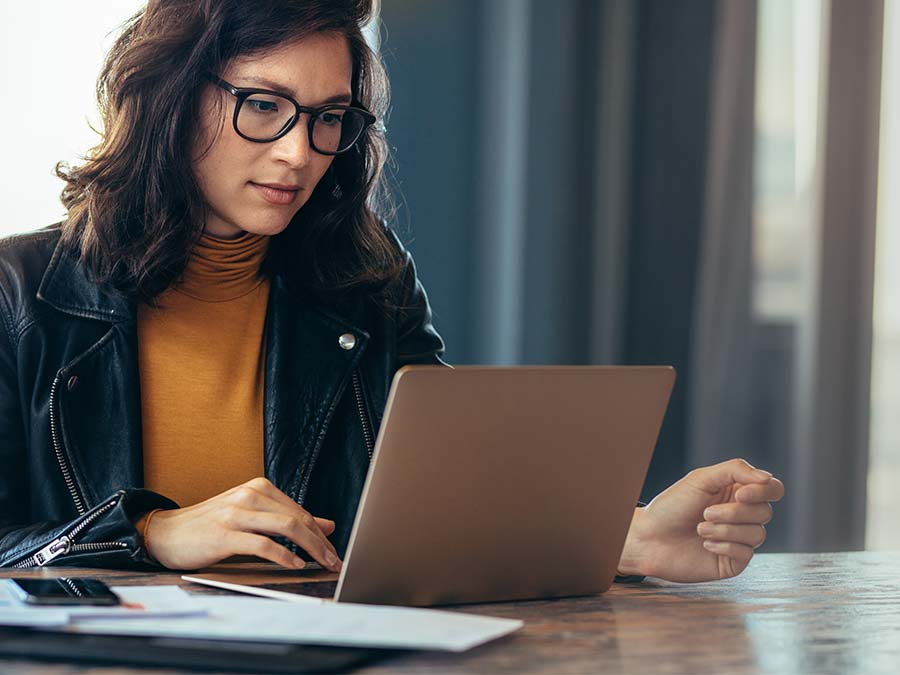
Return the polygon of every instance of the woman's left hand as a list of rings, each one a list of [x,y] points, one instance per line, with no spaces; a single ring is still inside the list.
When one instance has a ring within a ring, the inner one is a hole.
[[[738,575],[746,568],[756,548],[766,539],[765,525],[772,517],[771,502],[779,501],[784,494],[784,485],[769,473],[755,468],[742,459],[733,459],[716,465],[695,469],[661,493],[647,506],[636,510],[620,561],[619,571],[623,574],[641,574],[679,582],[697,582],[724,579]]]

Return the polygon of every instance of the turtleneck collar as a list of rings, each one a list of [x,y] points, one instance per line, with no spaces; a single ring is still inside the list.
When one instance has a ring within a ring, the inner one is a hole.
[[[271,237],[246,232],[234,239],[220,239],[204,232],[192,251],[181,281],[175,288],[179,292],[199,300],[210,302],[221,302],[236,299],[255,289],[264,280],[259,271]]]

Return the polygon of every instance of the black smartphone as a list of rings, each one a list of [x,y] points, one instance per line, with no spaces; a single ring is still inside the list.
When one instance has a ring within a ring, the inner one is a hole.
[[[97,579],[73,577],[61,577],[54,579],[12,578],[10,586],[13,592],[22,602],[32,605],[120,605],[120,599],[106,584]]]

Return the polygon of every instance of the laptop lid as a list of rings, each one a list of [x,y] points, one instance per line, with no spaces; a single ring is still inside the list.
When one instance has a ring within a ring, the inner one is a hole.
[[[671,392],[676,372],[671,367],[476,367],[406,366],[395,374],[335,595],[336,601],[421,606],[599,594],[610,587]]]

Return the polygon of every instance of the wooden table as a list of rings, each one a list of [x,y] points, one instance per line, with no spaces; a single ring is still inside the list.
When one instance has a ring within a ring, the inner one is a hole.
[[[745,574],[730,581],[693,585],[648,581],[633,585],[617,584],[603,596],[570,599],[467,606],[463,611],[523,619],[526,625],[516,634],[462,654],[410,653],[359,672],[473,673],[535,673],[900,673],[900,552],[896,553],[758,554]],[[51,567],[32,571],[0,570],[0,576],[27,575],[31,576],[90,575],[104,578],[113,585],[177,583],[192,593],[217,593],[221,591],[180,581],[178,574],[137,574],[119,571]],[[170,673],[177,672],[0,661],[0,673]],[[298,581],[309,575],[327,578],[326,572],[291,572],[270,564],[246,562],[215,566],[204,572],[237,571],[265,573],[268,580]]]

